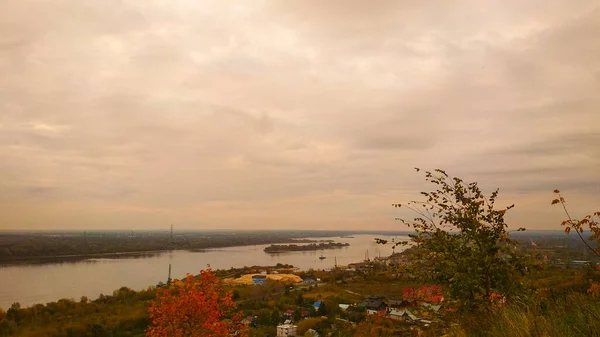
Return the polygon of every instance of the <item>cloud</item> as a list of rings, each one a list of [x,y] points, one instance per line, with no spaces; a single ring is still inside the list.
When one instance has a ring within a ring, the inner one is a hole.
[[[596,145],[600,143],[600,132],[585,132],[583,133],[569,133],[552,137],[527,144],[515,149],[507,149],[500,152],[503,153],[509,153],[526,156],[533,156],[537,157],[546,156],[553,156],[563,158],[571,154],[585,155],[594,160],[600,160],[600,148]]]
[[[487,191],[500,186],[507,202],[518,204],[514,222],[545,229],[556,225],[547,212],[547,192],[557,187],[568,192],[583,210],[598,205],[598,138],[600,74],[599,6],[593,1],[583,1],[575,8],[570,1],[458,1],[446,4],[433,1],[278,1],[246,2],[82,1],[68,0],[58,4],[45,1],[0,2],[0,208],[9,210],[0,228],[102,227],[157,228],[176,221],[189,228],[363,228],[398,228],[388,204],[418,197],[418,191],[428,188],[412,168],[443,168],[468,180],[479,180]]]

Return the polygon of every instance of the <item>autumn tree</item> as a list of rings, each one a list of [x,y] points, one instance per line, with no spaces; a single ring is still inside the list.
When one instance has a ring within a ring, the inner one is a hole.
[[[564,228],[566,234],[569,234],[571,230],[575,231],[577,235],[586,247],[593,252],[596,256],[600,256],[600,238],[600,210],[591,214],[586,215],[579,219],[571,216],[567,208],[565,199],[561,195],[559,190],[553,190],[557,197],[552,201],[551,205],[561,205],[567,217],[561,224]],[[583,237],[582,234],[587,226],[591,234],[588,238],[588,241],[595,241],[597,247],[593,248]]]
[[[572,217],[567,208],[566,200],[561,195],[559,190],[553,190],[557,197],[550,203],[553,205],[561,205],[567,218],[566,220],[562,221],[561,225],[565,228],[565,232],[567,235],[573,230],[586,247],[588,249],[597,256],[600,256],[600,211],[597,211],[579,218]],[[595,282],[591,279],[589,279],[590,285],[588,292],[595,297],[600,297],[600,283]],[[582,235],[587,227],[590,233],[586,241]],[[588,241],[595,242],[596,248],[593,248]]]
[[[209,269],[201,271],[197,278],[189,274],[184,280],[172,283],[168,289],[158,289],[156,297],[149,309],[151,324],[146,331],[146,336],[151,337],[222,337],[234,335],[246,337],[247,333],[245,326],[240,323],[241,316],[232,300],[232,293],[225,290],[221,282],[212,271]]]
[[[298,322],[297,327],[297,335],[301,336],[305,334],[309,329],[315,329],[317,325],[321,320],[321,318],[308,318],[302,320]]]
[[[451,177],[443,170],[437,169],[433,172],[425,171],[425,180],[435,186],[431,192],[421,192],[425,200],[393,204],[393,206],[407,208],[417,215],[411,220],[397,219],[415,230],[415,234],[410,235],[416,253],[409,270],[425,282],[434,282],[445,286],[450,297],[459,300],[462,309],[472,309],[490,301],[493,294],[509,295],[516,291],[526,268],[525,260],[516,250],[517,242],[509,238],[504,214],[515,205],[497,209],[495,204],[498,196],[498,189],[487,198],[475,182],[467,183],[456,177]],[[408,241],[394,244],[409,244]],[[519,227],[518,231],[525,230]]]
[[[352,335],[355,337],[368,337],[379,336],[383,337],[392,336],[399,336],[398,331],[394,328],[394,324],[391,320],[379,317],[373,316],[368,316],[367,319],[361,322],[357,325],[355,333]]]

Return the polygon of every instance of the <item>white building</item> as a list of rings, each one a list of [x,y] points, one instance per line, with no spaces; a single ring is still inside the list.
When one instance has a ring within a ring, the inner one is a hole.
[[[283,324],[278,326],[277,327],[277,337],[295,337],[296,335],[297,326],[292,324]]]

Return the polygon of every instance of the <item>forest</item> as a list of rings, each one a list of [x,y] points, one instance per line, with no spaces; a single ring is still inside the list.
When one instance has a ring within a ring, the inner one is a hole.
[[[338,236],[348,232],[328,231],[319,232],[277,231],[200,232],[196,231],[175,231],[172,236],[170,232],[142,231],[114,232],[97,231],[85,232],[53,232],[39,233],[17,232],[0,232],[0,264],[21,263],[39,263],[69,260],[77,260],[92,257],[128,254],[151,254],[155,252],[170,250],[197,250],[226,247],[278,243],[304,243],[315,242],[304,238],[312,236]]]
[[[326,242],[328,243],[315,243],[304,245],[288,244],[290,245],[272,245],[265,248],[264,247],[264,251],[268,253],[278,253],[292,251],[311,251],[327,249],[337,249],[350,246],[350,243]]]

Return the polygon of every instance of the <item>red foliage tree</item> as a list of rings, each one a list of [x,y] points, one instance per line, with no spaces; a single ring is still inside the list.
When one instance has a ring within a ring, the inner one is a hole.
[[[197,337],[209,336],[214,337],[228,337],[234,334],[238,336],[247,336],[246,326],[240,324],[241,315],[232,299],[232,293],[225,290],[221,282],[212,271],[210,269],[201,271],[198,277],[188,274],[184,280],[173,282],[168,289],[157,289],[157,296],[149,308],[149,313],[151,324],[146,331],[146,337],[178,337],[182,336]]]

